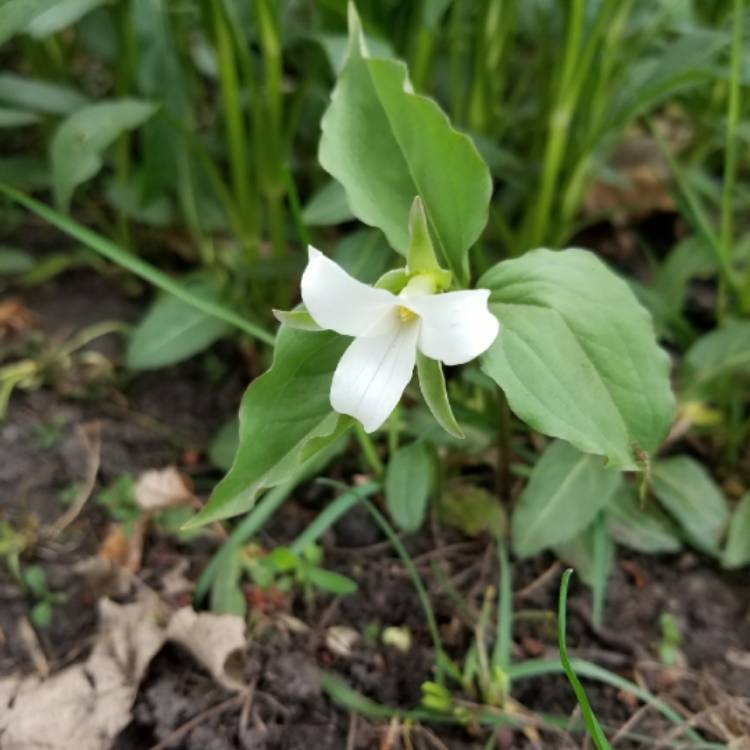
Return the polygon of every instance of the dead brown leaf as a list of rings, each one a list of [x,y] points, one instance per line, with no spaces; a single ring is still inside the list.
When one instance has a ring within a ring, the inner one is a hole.
[[[162,469],[155,469],[144,472],[137,481],[134,490],[135,500],[138,506],[143,510],[150,513],[157,513],[171,508],[194,505],[196,501],[192,491],[192,485],[189,479],[183,475],[173,466],[169,466]]]
[[[139,686],[151,661],[168,639],[182,644],[224,687],[237,691],[245,688],[235,658],[245,650],[244,619],[235,616],[193,612],[189,607],[172,613],[153,592],[143,588],[133,604],[120,605],[104,598],[99,605],[100,620],[99,631],[92,653],[85,662],[71,666],[45,680],[37,676],[14,675],[0,680],[0,733],[3,750],[25,750],[40,747],[50,750],[108,750],[117,735],[131,720],[131,711]]]

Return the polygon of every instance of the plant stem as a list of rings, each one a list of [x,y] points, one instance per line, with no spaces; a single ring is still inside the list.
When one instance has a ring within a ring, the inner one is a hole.
[[[245,124],[242,110],[234,47],[231,31],[220,0],[211,0],[212,20],[219,67],[219,76],[229,154],[231,180],[236,202],[241,215],[247,216],[250,209],[250,179],[248,171]]]
[[[311,244],[310,237],[303,219],[302,210],[298,192],[291,171],[288,166],[284,166],[283,170],[283,174],[292,217],[300,243],[305,247]]]
[[[117,7],[118,49],[116,72],[115,91],[119,97],[123,97],[130,93],[135,75],[137,52],[137,45],[132,20],[132,14],[129,2],[120,2]],[[116,168],[117,180],[123,185],[127,183],[130,173],[131,134],[126,132],[121,135],[117,145],[116,158]],[[119,210],[117,217],[119,239],[127,248],[130,244],[130,232],[128,220],[124,212]]]
[[[556,98],[549,114],[547,138],[544,151],[541,183],[532,210],[527,213],[522,232],[522,244],[514,250],[521,252],[536,247],[546,240],[552,205],[552,201],[558,180],[578,93],[575,81],[583,32],[585,0],[570,0],[566,34],[560,78],[556,85]]]
[[[507,504],[510,500],[510,465],[512,453],[512,448],[510,422],[510,412],[505,392],[499,389],[498,404],[498,420],[497,431],[498,461],[496,473],[496,492],[502,504]]]
[[[733,31],[731,52],[730,85],[728,104],[726,132],[726,148],[721,206],[721,217],[719,243],[720,252],[725,266],[731,266],[733,233],[733,195],[737,169],[737,132],[740,118],[741,104],[741,74],[743,31],[744,0],[734,0],[733,9]],[[726,313],[728,290],[724,279],[720,277],[719,304],[719,319],[723,319]]]
[[[384,467],[371,438],[365,431],[360,422],[355,422],[355,435],[364,455],[366,461],[375,477],[380,478],[384,475]]]
[[[431,65],[433,45],[433,34],[431,30],[420,24],[416,33],[416,37],[412,62],[410,67],[411,77],[414,89],[418,92],[422,92],[425,88]]]
[[[449,34],[450,38],[450,87],[451,119],[454,125],[460,125],[463,121],[464,88],[463,33],[463,0],[454,0],[451,11],[450,28]]]

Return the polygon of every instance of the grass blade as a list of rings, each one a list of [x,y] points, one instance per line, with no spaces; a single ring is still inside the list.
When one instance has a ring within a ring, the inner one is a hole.
[[[160,289],[209,314],[222,320],[264,343],[274,345],[274,335],[222,305],[206,300],[194,294],[168,276],[140,258],[123,249],[113,242],[46,205],[0,182],[0,192],[9,198],[77,240],[89,248],[147,281]]]
[[[572,666],[568,656],[566,642],[566,617],[567,595],[569,583],[573,570],[569,569],[564,572],[560,590],[558,614],[558,639],[561,662],[566,675],[575,693],[588,731],[598,750],[610,750],[610,746],[589,703],[586,693]]]

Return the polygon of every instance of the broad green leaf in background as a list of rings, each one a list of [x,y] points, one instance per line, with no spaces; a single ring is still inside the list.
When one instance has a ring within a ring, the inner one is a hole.
[[[38,15],[54,7],[61,0],[1,0],[0,5],[0,46],[15,34],[25,29],[30,22]]]
[[[669,431],[675,406],[669,379],[670,360],[657,344],[650,316],[638,302],[626,283],[610,271],[593,253],[578,249],[555,251],[540,248],[520,258],[499,263],[482,276],[477,287],[491,289],[490,308],[502,324],[499,336],[482,359],[482,368],[505,391],[511,409],[535,430],[567,440],[584,452],[605,455],[612,467],[630,470],[642,467]]]
[[[63,30],[73,25],[89,12],[98,7],[105,4],[112,4],[116,0],[58,0],[53,6],[34,17],[25,30],[34,38],[41,39]]]
[[[64,121],[54,134],[51,145],[51,154],[54,192],[57,206],[67,211],[75,187],[97,174],[102,165],[101,153],[126,131],[136,128],[153,115],[158,106],[147,102],[133,99],[123,99],[115,101],[105,101],[90,105],[77,111]]]
[[[389,269],[393,267],[396,257],[387,242],[384,236],[380,231],[371,229],[360,229],[345,236],[338,244],[332,256],[335,261],[350,274],[364,283],[373,284]]]
[[[163,295],[158,297],[132,332],[126,354],[126,364],[130,369],[139,370],[156,369],[182,361],[207,348],[230,331],[231,327],[225,322],[171,295]],[[185,289],[204,299],[219,304],[223,301],[222,286],[218,279],[207,276],[200,276],[184,280]]]
[[[462,285],[468,281],[467,251],[485,227],[492,185],[488,170],[470,139],[455,130],[435,102],[412,92],[404,65],[392,59],[374,59],[368,55],[356,10],[349,4],[350,36],[348,54],[323,121],[319,155],[321,165],[344,186],[352,212],[364,223],[380,228],[397,251],[405,253],[409,245],[408,226],[409,212],[415,196],[421,197],[437,242],[446,262]]]
[[[209,447],[208,452],[209,457],[213,465],[227,472],[231,467],[239,445],[239,420],[235,416],[223,425],[215,435]]]
[[[750,492],[739,501],[734,511],[729,527],[726,545],[723,552],[722,559],[723,566],[727,568],[736,568],[750,564]]]
[[[352,423],[331,410],[329,396],[333,372],[348,343],[348,339],[329,332],[306,332],[291,330],[282,326],[278,335],[273,364],[270,370],[252,382],[246,392],[240,408],[240,444],[231,470],[215,489],[206,507],[188,525],[196,526],[251,510],[259,491],[284,481],[305,462],[328,445]]]
[[[678,552],[682,546],[679,531],[671,520],[655,506],[653,501],[640,502],[636,490],[630,485],[623,481],[613,495],[607,507],[607,525],[610,535],[617,543],[639,552],[650,554]]]
[[[682,372],[684,383],[693,394],[700,393],[713,384],[721,377],[741,374],[750,376],[750,320],[728,320],[722,326],[711,331],[696,341],[686,354],[682,364]]]
[[[327,226],[339,224],[355,219],[349,206],[345,190],[337,180],[330,180],[312,196],[303,209],[302,216],[303,222],[308,226]]]
[[[396,525],[403,531],[414,532],[420,528],[426,513],[429,496],[433,486],[435,467],[430,448],[424,441],[419,440],[402,447],[390,458],[385,476],[385,494],[388,510]]]
[[[30,271],[34,266],[35,262],[33,256],[22,250],[8,246],[0,245],[0,276],[21,274]]]
[[[69,115],[89,103],[87,97],[70,87],[57,83],[33,79],[11,73],[0,74],[0,100],[3,104],[27,110],[36,113],[59,115]]]
[[[474,537],[484,533],[488,533],[498,538],[507,534],[507,519],[505,513],[496,496],[485,489],[465,482],[459,482],[450,484],[440,496],[437,504],[440,521],[447,526],[458,529],[467,535]]]
[[[448,396],[442,367],[440,362],[429,358],[417,351],[417,370],[420,389],[424,399],[433,416],[443,429],[456,438],[464,439],[464,434],[453,413]]]
[[[642,113],[679,89],[696,84],[713,76],[714,72],[710,64],[721,51],[729,46],[730,37],[728,33],[711,29],[693,29],[677,38],[657,56],[632,66],[629,77],[620,88],[618,100],[610,106],[611,121],[623,123]]]
[[[35,113],[22,110],[0,107],[0,128],[17,128],[35,124],[39,121],[39,117]]]
[[[677,456],[655,462],[652,470],[651,481],[652,490],[661,503],[684,531],[689,541],[703,551],[714,555],[718,555],[719,545],[729,520],[729,508],[726,500],[720,489],[704,468],[695,460],[687,456]]]
[[[584,454],[564,441],[555,441],[548,446],[534,467],[528,484],[521,495],[514,510],[512,520],[512,543],[515,554],[520,557],[528,557],[542,550],[567,541],[584,531],[608,503],[618,485],[622,481],[620,473],[605,466],[601,457]]]
[[[688,284],[693,278],[702,278],[716,274],[718,269],[716,257],[711,247],[702,236],[696,234],[685,238],[675,246],[657,270],[655,277],[654,288],[661,300],[671,311],[680,311],[683,306]]]

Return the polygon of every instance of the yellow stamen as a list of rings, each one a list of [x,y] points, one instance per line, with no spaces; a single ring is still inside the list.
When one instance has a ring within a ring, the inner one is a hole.
[[[403,306],[398,306],[398,314],[402,322],[406,323],[412,320],[416,317],[416,313],[409,309]]]

